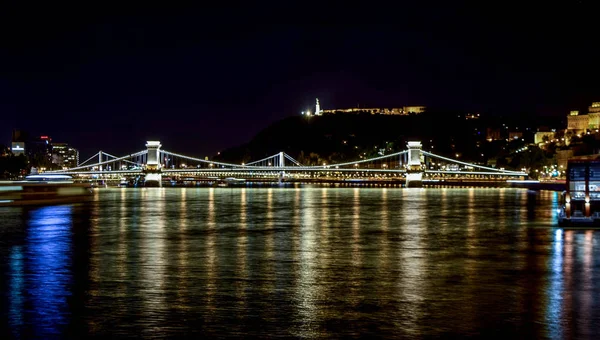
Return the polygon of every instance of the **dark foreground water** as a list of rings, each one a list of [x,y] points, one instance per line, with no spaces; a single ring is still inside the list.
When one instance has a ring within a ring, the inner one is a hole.
[[[353,337],[449,337],[596,338],[600,336],[599,231],[563,230],[554,227],[558,193],[513,189],[311,188],[99,189],[94,203],[33,208],[0,208],[0,272],[1,338],[36,338],[174,337],[183,336],[328,338]]]

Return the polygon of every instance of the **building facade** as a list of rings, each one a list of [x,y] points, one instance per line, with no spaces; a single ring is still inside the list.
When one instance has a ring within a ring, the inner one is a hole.
[[[534,138],[534,143],[539,145],[541,144],[545,144],[545,139],[544,141],[545,137],[548,141],[553,139],[555,135],[555,132],[550,131],[544,132],[539,132],[539,131],[535,133]]]
[[[339,109],[321,110],[321,113],[335,114],[336,113],[355,113],[366,112],[371,114],[394,115],[399,115],[420,114],[426,111],[426,106],[404,106],[406,107],[394,108],[349,108]]]
[[[572,110],[567,118],[567,130],[573,133],[577,134],[584,133],[588,130],[596,130],[600,129],[600,102],[593,102],[588,108],[588,115],[580,115],[578,110]]]
[[[79,163],[79,154],[78,150],[70,146],[66,143],[53,143],[52,148],[52,163],[64,169],[69,168],[76,167]]]
[[[589,126],[589,119],[588,115],[579,115],[579,111],[574,110],[570,112],[569,116],[567,118],[567,130],[577,134],[581,133],[586,131]]]
[[[68,168],[77,166],[79,162],[79,154],[78,150],[70,146],[66,143],[53,143],[51,137],[46,135],[32,137],[27,132],[20,130],[13,130],[12,137],[11,150],[14,155],[26,155],[29,165],[43,170],[53,168]]]
[[[523,132],[519,131],[510,131],[508,136],[509,140],[522,139],[523,137]]]
[[[490,142],[497,140],[501,140],[502,138],[501,129],[497,128],[487,128],[486,131],[486,140]]]
[[[27,133],[21,130],[16,130],[16,129],[12,131],[11,148],[11,152],[16,156],[25,154],[25,145],[28,139],[28,137]]]

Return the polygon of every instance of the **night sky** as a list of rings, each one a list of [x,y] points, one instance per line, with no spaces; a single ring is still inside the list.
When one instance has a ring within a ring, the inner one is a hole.
[[[160,139],[164,149],[196,156],[214,155],[217,151],[246,142],[269,123],[314,108],[314,99],[318,96],[324,109],[356,106],[383,107],[423,105],[498,115],[566,115],[570,109],[585,109],[593,100],[600,101],[599,23],[597,6],[588,1],[559,1],[523,7],[507,2],[496,8],[488,2],[465,3],[420,1],[387,8],[350,7],[344,2],[313,3],[309,2],[262,7],[235,4],[169,8],[136,8],[48,7],[0,5],[0,143],[8,145],[13,127],[52,137],[54,141],[67,142],[80,149],[83,159],[99,150],[119,155],[144,149],[145,140]]]

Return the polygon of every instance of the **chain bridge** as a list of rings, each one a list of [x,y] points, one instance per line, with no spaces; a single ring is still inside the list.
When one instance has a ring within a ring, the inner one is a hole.
[[[469,182],[495,183],[527,178],[527,173],[473,164],[442,156],[423,150],[421,142],[417,141],[408,142],[405,150],[370,158],[362,158],[350,162],[316,165],[303,165],[285,152],[281,152],[265,158],[246,163],[238,164],[214,161],[189,156],[165,150],[159,141],[148,141],[144,150],[122,156],[117,156],[100,151],[77,166],[72,168],[45,172],[70,175],[79,180],[124,181],[144,186],[162,186],[164,182],[192,185],[204,182],[292,182],[386,182],[400,183],[408,187],[419,187],[423,184]]]

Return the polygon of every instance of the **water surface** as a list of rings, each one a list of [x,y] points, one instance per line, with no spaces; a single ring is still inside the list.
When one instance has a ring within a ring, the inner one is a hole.
[[[184,188],[98,189],[94,203],[30,208],[0,208],[0,282],[3,337],[42,338],[168,337],[183,336],[321,338],[359,337],[492,337],[507,336],[554,338],[600,337],[600,293],[598,257],[600,233],[590,230],[564,230],[555,228],[558,193],[496,188],[434,189],[300,187],[296,188]]]

